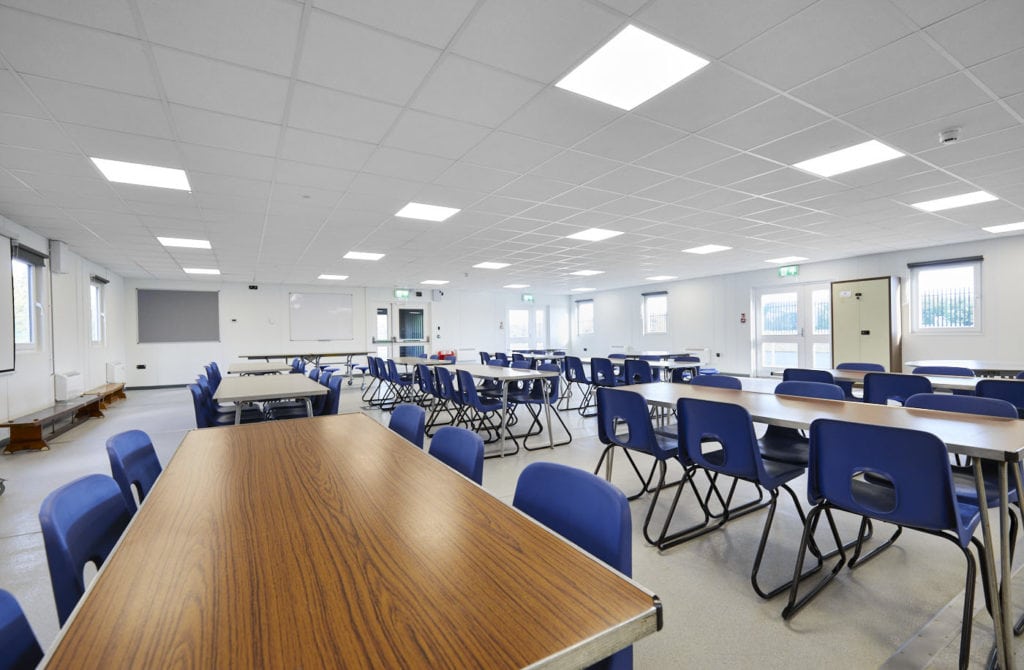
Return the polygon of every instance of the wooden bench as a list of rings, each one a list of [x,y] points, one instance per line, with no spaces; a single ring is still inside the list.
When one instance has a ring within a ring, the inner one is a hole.
[[[108,383],[87,391],[84,395],[95,395],[100,397],[100,409],[105,409],[116,400],[126,398],[125,389],[125,383],[122,382],[118,383]]]
[[[10,440],[3,453],[7,454],[24,450],[45,450],[49,448],[43,437],[43,426],[51,427],[50,438],[66,431],[91,417],[103,417],[101,410],[101,397],[97,395],[84,395],[72,400],[60,402],[44,409],[15,419],[5,423],[0,423],[0,427],[10,428]],[[66,424],[58,426],[64,419],[70,419]]]

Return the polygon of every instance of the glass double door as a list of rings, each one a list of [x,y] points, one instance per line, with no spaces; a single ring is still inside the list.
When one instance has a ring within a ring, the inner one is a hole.
[[[777,288],[763,289],[755,293],[756,320],[755,341],[756,371],[758,376],[766,376],[790,367],[826,369],[831,368],[831,322],[830,289],[829,284],[808,284],[781,290]]]
[[[429,333],[430,317],[428,304],[414,305],[393,303],[377,305],[375,309],[372,340],[378,356],[384,358],[395,358],[405,356],[420,356],[425,353],[429,353]]]
[[[537,308],[513,308],[508,310],[507,333],[506,341],[508,351],[537,349],[545,349],[548,345],[548,329],[547,308],[539,307]]]

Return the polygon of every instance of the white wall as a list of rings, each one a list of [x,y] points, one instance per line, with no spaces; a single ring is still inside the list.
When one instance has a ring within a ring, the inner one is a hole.
[[[105,367],[107,362],[118,362],[124,360],[123,311],[123,283],[119,277],[69,252],[64,258],[66,274],[51,274],[49,267],[41,273],[41,284],[38,288],[41,306],[36,312],[41,324],[39,345],[36,349],[16,351],[15,372],[0,374],[0,413],[10,419],[42,409],[54,402],[53,372],[77,371],[84,375],[84,383],[87,390],[105,382]],[[105,290],[108,333],[103,344],[91,344],[89,285],[93,273],[111,280]],[[40,252],[48,253],[49,240],[0,216],[0,233]]]
[[[950,245],[818,263],[801,264],[799,278],[779,278],[774,267],[756,271],[587,294],[595,300],[595,334],[580,336],[573,330],[573,351],[603,356],[621,344],[634,351],[675,349],[690,346],[706,346],[712,350],[712,364],[721,370],[746,375],[752,371],[752,296],[755,289],[893,275],[902,278],[903,359],[972,358],[1024,361],[1024,313],[1015,292],[1024,284],[1024,236],[1012,236],[955,245]],[[910,329],[907,263],[982,255],[981,332],[956,334],[914,333]],[[643,291],[668,289],[670,317],[668,335],[642,335],[640,312]],[[747,324],[740,323],[741,312],[747,314]]]
[[[260,285],[258,290],[250,290],[243,284],[195,281],[167,282],[126,280],[124,312],[126,363],[129,386],[159,386],[191,383],[204,365],[215,359],[222,367],[245,354],[262,354],[373,350],[375,308],[398,303],[412,306],[429,305],[431,320],[429,351],[455,350],[463,357],[475,360],[480,349],[491,351],[505,349],[505,333],[498,325],[506,320],[506,309],[523,305],[518,293],[446,290],[441,301],[430,301],[431,290],[422,290],[423,296],[403,301],[395,300],[392,288],[331,287],[302,285]],[[220,292],[220,342],[202,343],[139,344],[137,334],[137,304],[134,290],[139,288],[189,290],[216,290]],[[294,342],[289,340],[288,293],[314,291],[352,294],[354,311],[353,340]],[[558,327],[552,329],[552,347],[568,346],[568,300],[565,296],[537,295],[535,306],[549,306],[551,321],[560,320]]]

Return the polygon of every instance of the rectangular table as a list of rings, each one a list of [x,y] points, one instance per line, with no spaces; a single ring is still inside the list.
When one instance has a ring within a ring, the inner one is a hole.
[[[401,364],[407,366],[414,366],[420,364],[429,366],[448,365],[452,365],[453,361],[449,359],[434,359],[406,356],[393,359],[397,364]]]
[[[291,398],[302,398],[305,402],[308,417],[313,415],[311,397],[326,394],[329,389],[304,375],[266,375],[227,377],[223,378],[213,396],[215,402],[236,402],[235,415],[235,424],[241,424],[242,402],[264,401]]]
[[[1024,420],[1008,419],[866,403],[825,400],[682,384],[655,383],[624,386],[616,389],[639,392],[650,404],[661,407],[675,407],[678,398],[697,398],[741,405],[749,412],[753,421],[798,429],[808,429],[813,419],[824,418],[903,428],[928,432],[942,440],[951,453],[967,455],[973,458],[976,487],[981,505],[983,534],[989,575],[996,575],[991,527],[986,507],[987,496],[982,476],[981,461],[986,460],[996,463],[999,469],[1000,491],[999,519],[1000,541],[999,545],[1001,574],[990,586],[997,651],[1001,668],[1013,668],[1012,611],[1010,607],[1010,583],[1008,484],[1011,469],[1019,491],[1024,489],[1019,467],[1008,468],[1008,463],[1019,463],[1024,453]],[[1001,582],[1004,588],[998,591],[995,582]]]
[[[538,379],[545,380],[545,397],[550,393],[550,379],[560,377],[560,372],[509,368],[477,364],[466,364],[456,363],[455,369],[468,371],[476,379],[496,379],[502,386],[502,400],[500,442],[500,455],[505,455],[506,434],[508,427],[508,388],[510,383],[522,381],[530,381]],[[545,402],[545,415],[549,439],[549,446],[554,449],[554,440],[550,414],[551,408],[549,403]]]
[[[229,365],[227,371],[229,374],[250,375],[273,374],[281,372],[289,372],[291,369],[291,365],[287,363],[279,363],[268,361],[251,361],[247,362],[234,362]]]
[[[933,389],[945,391],[974,391],[977,384],[983,378],[945,375],[922,375],[930,380]],[[832,373],[835,380],[862,384],[865,375],[871,373],[868,371],[837,369],[827,370]]]
[[[979,377],[1013,377],[1024,369],[1024,361],[1010,361],[967,359],[946,360],[932,360],[904,361],[903,366],[911,368],[925,366],[937,366],[964,367],[972,370]]]
[[[46,667],[75,669],[144,667],[243,668],[462,668],[583,667],[660,629],[660,603],[657,596],[579,550],[365,415],[350,414],[191,431],[186,437],[49,652]]]
[[[294,358],[298,358],[318,366],[322,357],[338,357],[345,358],[345,365],[351,365],[353,356],[374,354],[365,350],[357,351],[329,352],[319,353],[308,353],[265,354],[243,355],[239,357],[252,360],[257,359],[263,359],[267,361],[278,358],[287,361]]]

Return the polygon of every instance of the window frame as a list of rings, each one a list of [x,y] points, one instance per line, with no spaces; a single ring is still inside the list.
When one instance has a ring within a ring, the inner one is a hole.
[[[655,334],[668,334],[669,330],[669,316],[668,291],[660,291],[658,292],[646,293],[642,294],[642,303],[641,307],[642,323],[642,332],[644,335]],[[651,328],[652,313],[649,307],[649,303],[654,299],[660,299],[664,300],[664,313],[652,316],[664,316],[664,329]]]
[[[576,329],[578,335],[589,335],[594,334],[594,299],[576,300]],[[582,328],[583,323],[580,318],[582,309],[584,306],[588,307],[590,312],[589,323],[589,327],[586,331]]]
[[[27,313],[29,337],[28,341],[18,341],[18,326],[19,314],[16,306],[13,314],[15,345],[15,351],[37,351],[41,343],[40,338],[41,324],[38,316],[39,294],[39,274],[36,265],[28,260],[14,256],[12,260],[12,275],[15,275],[14,264],[19,264],[25,267],[27,271]],[[13,288],[16,297],[18,289],[17,282],[13,282]]]
[[[910,300],[911,312],[911,331],[915,334],[928,335],[979,334],[983,332],[982,323],[982,297],[983,293],[982,280],[982,267],[983,257],[971,257],[909,264],[911,292]],[[973,287],[972,306],[974,324],[968,327],[954,326],[937,327],[922,325],[922,303],[920,273],[929,271],[961,269],[969,266],[973,271]]]
[[[107,281],[93,275],[90,279],[89,289],[90,297],[90,342],[94,345],[103,345],[106,341],[106,295],[105,286]]]

